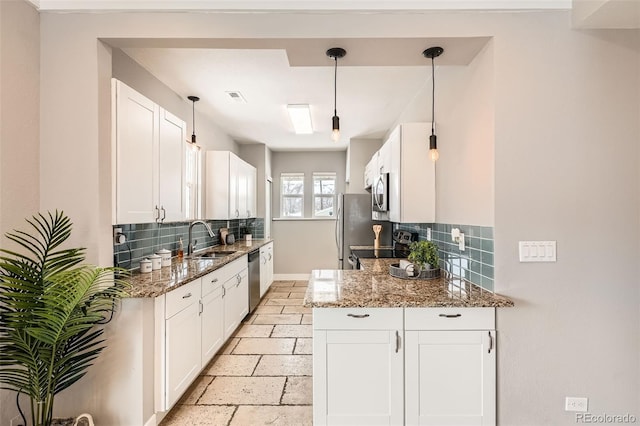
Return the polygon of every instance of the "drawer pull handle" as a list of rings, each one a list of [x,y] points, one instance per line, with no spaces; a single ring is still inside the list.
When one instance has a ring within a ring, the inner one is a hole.
[[[215,278],[211,280],[211,284],[212,283],[218,282],[218,278]]]
[[[395,352],[398,353],[400,348],[400,336],[399,331],[396,330],[396,345]]]
[[[347,314],[347,316],[354,318],[366,318],[370,316],[370,314]]]
[[[493,348],[493,338],[491,332],[491,331],[488,332],[489,340],[489,344],[488,353],[492,353],[491,352]]]
[[[439,317],[450,318],[456,318],[461,317],[461,314],[439,314]]]
[[[188,293],[183,296],[181,297],[184,299],[192,297],[192,294],[190,293]]]

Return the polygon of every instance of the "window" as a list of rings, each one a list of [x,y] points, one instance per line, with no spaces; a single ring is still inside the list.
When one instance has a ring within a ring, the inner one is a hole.
[[[196,219],[200,217],[201,205],[201,196],[199,198],[201,169],[200,164],[200,148],[187,142],[185,152],[185,203],[187,219]]]
[[[281,185],[281,217],[295,217],[302,218],[304,215],[304,173],[282,173],[280,177]]]
[[[313,173],[313,217],[330,217],[334,216],[334,209],[336,190],[336,173]]]

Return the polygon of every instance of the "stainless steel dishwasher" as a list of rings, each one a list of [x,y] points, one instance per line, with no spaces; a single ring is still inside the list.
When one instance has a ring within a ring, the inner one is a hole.
[[[248,254],[249,285],[249,312],[252,313],[260,301],[260,252],[258,248]]]

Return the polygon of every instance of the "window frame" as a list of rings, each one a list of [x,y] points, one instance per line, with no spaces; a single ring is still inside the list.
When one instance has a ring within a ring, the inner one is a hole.
[[[280,217],[288,219],[301,219],[305,217],[304,203],[305,191],[305,172],[282,172],[280,175]],[[302,182],[302,190],[300,194],[284,194],[284,183],[287,178],[295,178],[298,177]],[[299,216],[285,214],[285,199],[300,199],[301,207]]]
[[[335,210],[336,206],[337,192],[337,172],[312,172],[312,195],[311,193],[312,200],[311,207],[312,205],[312,213],[311,217],[315,219],[333,219],[336,217]],[[315,184],[317,179],[327,178],[328,177],[332,178],[334,183],[334,189],[332,194],[328,194],[316,193],[316,186]],[[332,198],[332,208],[331,215],[317,215],[316,208],[316,198]]]

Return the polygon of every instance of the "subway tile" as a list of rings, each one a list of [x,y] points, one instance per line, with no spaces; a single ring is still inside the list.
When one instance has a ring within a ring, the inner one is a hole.
[[[489,252],[482,252],[482,263],[484,264],[493,266],[494,264],[494,254]]]
[[[483,240],[482,241],[482,250],[489,252],[493,252],[494,250],[494,244],[493,240],[485,239]]]
[[[491,278],[486,277],[482,277],[482,288],[489,291],[494,291],[494,280]]]
[[[494,270],[493,266],[485,265],[483,263],[482,268],[482,275],[489,278],[494,278]]]
[[[494,234],[494,230],[493,227],[482,227],[482,237],[488,239],[493,239]]]

